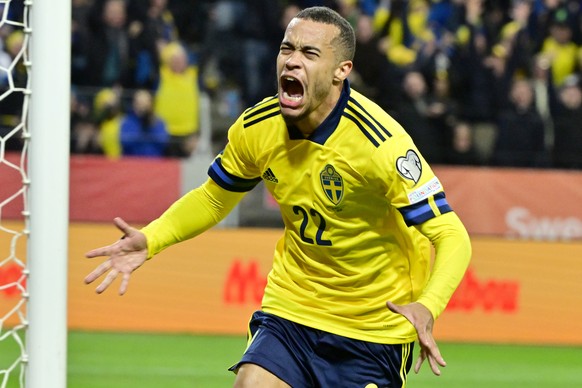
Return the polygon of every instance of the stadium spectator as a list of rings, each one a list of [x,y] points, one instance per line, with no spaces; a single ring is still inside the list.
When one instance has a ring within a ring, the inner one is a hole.
[[[5,44],[3,39],[0,39],[0,86],[4,86],[8,84],[8,80],[9,74],[8,69],[9,69],[13,59],[5,50]]]
[[[240,81],[244,76],[244,66],[240,66],[243,59],[243,39],[239,33],[239,26],[244,20],[244,3],[233,0],[220,0],[211,5],[208,13],[209,21],[206,25],[207,27],[201,49],[202,60],[201,67],[203,84],[207,91],[217,98],[221,98],[224,89],[238,89],[242,88]]]
[[[545,145],[545,135],[543,119],[535,108],[533,89],[529,79],[515,79],[512,84],[510,91],[510,106],[500,112],[497,122],[499,131],[496,140],[491,161],[492,165],[501,166],[524,167],[543,167],[548,165],[548,157]]]
[[[85,68],[76,70],[82,73],[78,78],[81,84],[90,86],[107,87],[119,86],[125,88],[137,88],[141,87],[152,88],[157,82],[159,60],[154,36],[138,22],[129,23],[127,13],[125,0],[96,0],[87,16],[88,20],[87,34],[80,46],[84,48]]]
[[[166,124],[170,139],[166,155],[176,157],[189,157],[196,147],[200,123],[199,122],[200,98],[198,66],[191,63],[185,48],[181,44],[174,42],[165,46],[162,51],[162,65],[160,71],[160,82],[155,93],[155,112]]]
[[[165,122],[155,114],[153,106],[153,97],[150,91],[141,89],[135,92],[133,96],[132,104],[132,108],[123,118],[120,125],[120,140],[123,156],[134,156],[161,157],[165,155],[169,139]]]
[[[558,100],[556,105],[553,110],[554,132],[554,145],[552,155],[553,167],[559,168],[578,169],[582,169],[582,92],[580,84],[579,77],[574,75],[567,78],[558,92]]]
[[[408,132],[418,148],[430,164],[443,163],[448,139],[447,118],[450,107],[445,103],[436,101],[431,95],[424,77],[420,72],[414,71],[406,73],[403,80],[402,89],[403,93],[396,106],[394,118],[404,127],[407,128]]]
[[[452,127],[452,137],[450,147],[446,153],[445,162],[446,164],[459,165],[465,165],[469,166],[482,164],[481,158],[474,145],[472,129],[467,121],[458,121]]]
[[[24,54],[23,47],[25,36],[23,31],[19,29],[16,29],[7,36],[5,42],[6,50],[11,60],[11,67],[7,68],[7,70],[11,70],[9,76],[11,79],[11,83],[14,87],[25,88],[28,79],[27,70],[24,64]]]
[[[437,130],[437,132],[441,133],[446,140],[440,140],[446,150],[446,145],[450,139],[451,128],[457,120],[457,105],[451,95],[451,91],[450,80],[446,71],[438,72],[431,78],[432,84],[428,96],[427,116],[433,125]],[[440,161],[442,164],[443,157]]]
[[[242,87],[241,103],[246,106],[258,103],[264,96],[273,94],[276,89],[276,71],[273,63],[273,59],[277,51],[282,35],[278,23],[283,9],[282,1],[266,0],[245,1],[244,20],[240,25],[240,34],[243,46],[243,68],[242,79],[238,82]]]
[[[70,125],[71,132],[70,137],[70,152],[73,154],[101,154],[102,152],[99,141],[99,130],[91,116],[91,110],[90,103],[84,99],[79,97],[75,90],[72,90],[70,102],[71,106]]]
[[[121,89],[104,88],[97,93],[93,101],[93,112],[94,121],[99,130],[99,142],[102,150],[105,156],[111,159],[118,159],[122,154],[119,134],[123,110],[121,102]]]
[[[382,38],[381,42],[382,48],[390,62],[401,67],[406,67],[413,66],[422,54],[423,50],[431,50],[435,47],[431,44],[435,38],[427,24],[428,17],[429,5],[426,0],[411,0],[410,3],[407,1],[382,1],[377,8],[374,16],[376,29],[379,31]]]
[[[213,101],[214,138],[218,138],[229,121],[239,113],[244,104],[253,104],[272,87],[272,65],[263,59],[275,54],[282,29],[272,22],[288,19],[304,7],[324,4],[342,13],[358,30],[358,48],[352,81],[385,109],[397,116],[403,116],[396,110],[397,90],[403,76],[410,71],[418,71],[425,77],[429,92],[445,71],[450,84],[449,100],[456,108],[456,116],[471,126],[475,148],[484,164],[489,162],[497,133],[496,118],[508,106],[509,84],[514,77],[529,77],[534,81],[536,107],[544,120],[547,148],[551,147],[553,139],[548,93],[556,93],[564,79],[571,74],[582,74],[582,9],[579,0],[411,0],[272,1],[206,0],[194,2],[186,0],[129,0],[125,8],[125,0],[75,0],[73,4],[72,65],[72,81],[75,86],[121,85],[127,89],[143,87],[154,90],[159,81],[160,47],[177,39],[199,58],[201,86]],[[0,31],[3,41],[13,28],[5,25]],[[108,56],[116,66],[107,67],[111,72],[102,72]],[[540,63],[551,73],[550,79],[540,78],[546,70],[540,71]],[[372,34],[361,23],[370,23],[366,16],[373,18]],[[121,24],[117,33],[111,24]],[[252,20],[270,21],[271,23],[257,23]],[[11,3],[10,12],[18,11]],[[95,92],[87,88],[82,94]],[[250,71],[258,66],[262,71]],[[103,12],[110,7],[115,11]]]
[[[216,0],[199,0],[195,1],[189,0],[169,0],[167,8],[172,14],[174,20],[174,24],[178,32],[179,39],[191,49],[196,50],[200,47],[204,39],[205,32],[208,28],[207,24],[211,22],[209,18],[209,13],[211,6]]]
[[[553,100],[555,100],[554,86],[551,80],[549,61],[543,56],[538,55],[533,57],[532,70],[532,85],[535,97],[535,106],[544,123],[545,141],[545,145],[548,150],[553,149],[554,133],[552,111]]]
[[[494,39],[500,27],[499,16],[494,18],[488,14],[483,0],[467,0],[465,7],[464,23],[457,29],[457,38],[454,53],[451,57],[451,63],[449,73],[451,88],[451,95],[458,103],[458,117],[468,122],[474,130],[475,147],[483,159],[487,159],[491,152],[492,145],[496,130],[494,123],[496,112],[496,105],[493,85],[495,85],[495,77],[487,62]],[[492,7],[492,11],[495,16],[499,13],[498,8]]]
[[[541,47],[543,39],[550,34],[549,30],[553,20],[566,18],[572,29],[573,39],[577,44],[582,44],[582,30],[580,24],[582,16],[582,8],[579,0],[537,0],[534,2],[533,25],[532,32],[536,32],[536,37],[537,47]]]
[[[550,64],[553,86],[560,87],[566,78],[570,75],[580,70],[581,56],[581,48],[573,40],[573,34],[572,27],[569,21],[567,11],[557,12],[549,27],[549,35],[544,39],[542,47],[539,54],[547,58]]]
[[[528,28],[532,10],[532,3],[528,0],[514,0],[509,11],[509,19],[502,25],[498,36],[491,50],[491,54],[488,60],[488,65],[492,68],[495,75],[500,78],[507,74],[510,78],[514,76],[516,72],[527,73],[531,67],[530,62],[532,58],[531,55],[534,49],[534,41],[530,35]],[[505,89],[501,95],[505,96]]]
[[[156,43],[157,49],[160,54],[164,46],[172,42],[178,42],[180,39],[179,32],[175,24],[173,12],[168,7],[168,0],[129,0],[128,5],[128,14],[131,21],[136,23],[140,28],[146,30]]]
[[[87,49],[84,45],[90,42],[85,41],[87,40],[88,29],[87,29],[89,14],[92,8],[92,0],[72,0],[72,7],[71,40],[71,83],[74,85],[82,85],[84,82],[85,70],[87,66],[87,59],[85,53]]]
[[[130,80],[129,35],[126,24],[127,17],[124,0],[96,0],[87,16],[87,35],[81,45],[84,49],[85,67],[79,81],[86,85],[103,87],[126,86],[130,84]]]
[[[24,94],[19,92],[14,92],[14,88],[26,88],[28,79],[27,70],[24,64],[24,56],[23,45],[25,37],[23,31],[19,29],[7,28],[9,32],[5,40],[6,51],[8,56],[5,60],[10,62],[7,68],[0,75],[0,94],[2,94],[2,100],[0,100],[0,136],[4,141],[4,149],[9,150],[18,150],[22,149],[23,142],[21,137],[22,133],[22,129],[15,132],[14,130],[22,120],[24,98]]]
[[[139,231],[118,218],[114,222],[124,237],[110,246],[89,251],[87,257],[110,256],[84,279],[88,284],[108,272],[96,292],[102,292],[121,274],[120,294],[126,291],[131,274],[157,252],[173,244],[195,236],[217,224],[262,179],[279,205],[285,225],[265,288],[262,309],[254,314],[249,325],[249,344],[240,362],[230,368],[237,373],[235,387],[382,386],[406,386],[406,375],[412,366],[411,351],[417,337],[420,345],[416,372],[426,359],[436,376],[445,364],[432,334],[434,321],[444,309],[463,276],[470,259],[471,244],[463,224],[449,206],[441,184],[402,127],[372,101],[350,88],[347,78],[351,70],[355,36],[348,22],[327,7],[303,9],[288,25],[277,59],[278,94],[246,110],[229,129],[229,142],[208,170],[210,177],[202,186],[185,195],[158,219]],[[430,241],[435,246],[434,267],[431,263]]]
[[[355,29],[356,33],[356,40],[357,48],[354,59],[354,69],[350,75],[350,80],[358,90],[362,90],[383,108],[389,112],[393,110],[399,98],[399,94],[392,92],[400,89],[401,74],[393,64],[387,60],[386,56],[379,50],[380,39],[374,30],[372,17],[362,13],[358,18]]]

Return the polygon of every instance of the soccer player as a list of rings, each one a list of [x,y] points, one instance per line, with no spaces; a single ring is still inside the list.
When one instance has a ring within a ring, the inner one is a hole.
[[[305,8],[288,24],[277,59],[278,94],[244,111],[229,130],[229,142],[209,167],[209,179],[200,187],[183,196],[160,217],[139,231],[118,218],[113,221],[125,236],[114,244],[87,252],[87,257],[110,256],[84,279],[89,283],[108,272],[96,291],[101,294],[117,276],[122,276],[119,292],[125,294],[131,273],[162,249],[200,234],[219,222],[261,179],[279,204],[285,228],[275,250],[272,270],[269,274],[261,310],[254,313],[250,321],[248,346],[240,361],[230,369],[237,373],[234,387],[400,387],[405,386],[415,340],[420,344],[416,373],[425,359],[437,376],[445,362],[432,335],[434,320],[444,309],[467,268],[471,253],[470,239],[462,223],[449,206],[443,187],[403,128],[374,103],[350,87],[348,80],[355,48],[354,30],[338,13],[324,7]],[[431,242],[436,251],[431,270]]]

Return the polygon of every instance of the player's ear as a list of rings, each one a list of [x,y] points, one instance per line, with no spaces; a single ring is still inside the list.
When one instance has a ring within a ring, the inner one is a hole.
[[[340,62],[336,69],[334,73],[334,81],[339,83],[340,82],[344,81],[349,75],[350,74],[353,67],[353,62],[348,60]]]

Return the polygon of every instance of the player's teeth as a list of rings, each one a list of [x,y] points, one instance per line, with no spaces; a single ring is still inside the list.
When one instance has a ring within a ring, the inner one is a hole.
[[[286,98],[290,100],[297,101],[301,100],[302,96],[292,96],[290,95],[286,92],[284,92],[285,99]]]

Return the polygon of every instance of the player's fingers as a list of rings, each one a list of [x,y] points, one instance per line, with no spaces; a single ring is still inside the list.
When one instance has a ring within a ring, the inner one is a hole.
[[[130,234],[133,228],[128,224],[121,218],[119,217],[117,217],[113,219],[115,226],[121,231],[124,233],[124,236]]]
[[[432,371],[435,375],[440,376],[441,374],[441,372],[439,368],[437,360],[432,356],[430,355],[426,358],[428,358],[428,362]]]
[[[118,270],[112,269],[107,275],[100,285],[96,288],[96,292],[100,294],[101,293],[106,290],[115,279],[117,276],[119,272]]]
[[[85,277],[84,281],[88,284],[91,283],[110,269],[112,265],[110,260],[109,260],[102,263]]]
[[[97,248],[87,252],[85,255],[86,258],[93,258],[103,256],[110,256],[111,252],[111,246],[104,246],[106,247]]]
[[[402,311],[401,306],[397,305],[390,301],[386,301],[386,305],[389,310],[393,312],[398,314],[402,314]]]
[[[426,354],[424,350],[421,350],[416,362],[414,369],[414,372],[417,373],[419,372],[422,365],[426,357]]]
[[[422,345],[424,349],[429,360],[433,360],[437,363],[442,366],[446,366],[446,363],[440,352],[439,348],[434,339],[429,333],[424,333],[419,336],[419,341]]]
[[[126,293],[131,275],[130,273],[124,273],[122,279],[119,289],[119,295],[123,295]]]

